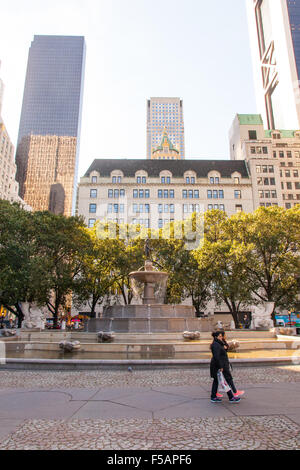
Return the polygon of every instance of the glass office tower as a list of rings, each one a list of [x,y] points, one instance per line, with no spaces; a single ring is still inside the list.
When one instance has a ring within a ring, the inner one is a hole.
[[[40,200],[39,210],[43,208],[70,215],[74,213],[75,205],[80,134],[85,62],[85,42],[84,37],[70,36],[34,36],[29,52],[18,139],[18,144],[16,160],[18,168],[17,177],[20,184],[20,194],[34,209],[40,187],[42,193],[47,195]],[[66,190],[64,183],[68,178],[68,193],[72,189],[72,195],[67,196],[72,199],[72,204],[68,203],[68,207],[60,200],[57,205],[58,211],[53,206],[53,196],[50,191],[60,183],[63,187],[58,193],[64,194]],[[63,173],[59,160],[60,148],[63,144],[65,150],[69,146],[71,154],[69,159],[64,149],[65,168],[64,182],[58,180],[58,176]],[[53,172],[47,177],[48,183],[42,179],[43,172],[39,167],[39,160],[45,164],[48,160]],[[31,168],[30,185],[27,179],[29,166]],[[68,143],[72,137],[72,145],[62,143],[64,138]],[[56,162],[49,162],[51,158],[56,158]],[[55,141],[58,148],[52,149]],[[48,140],[42,136],[50,136]],[[47,151],[49,158],[44,156]],[[76,144],[74,148],[74,137]],[[37,142],[41,143],[39,148]],[[73,155],[75,149],[76,155]],[[34,169],[32,166],[34,160]]]
[[[299,87],[300,67],[300,0],[247,0],[249,26],[257,101],[258,112],[262,115],[264,123],[271,129],[300,129],[300,91]]]

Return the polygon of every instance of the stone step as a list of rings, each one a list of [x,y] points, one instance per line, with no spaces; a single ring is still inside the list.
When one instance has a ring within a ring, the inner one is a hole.
[[[210,354],[210,343],[203,341],[183,342],[178,341],[173,343],[131,343],[133,344],[125,343],[82,343],[80,353],[88,352],[111,353],[111,354],[118,353],[151,354],[162,353],[168,354],[179,353],[199,353],[204,352]],[[285,350],[296,349],[300,344],[300,337],[298,341],[293,341],[289,340],[285,341],[282,340],[250,341],[241,342],[238,351],[273,350]],[[38,356],[38,351],[61,351],[59,347],[59,342],[28,342],[6,343],[6,351],[16,351],[20,352],[29,351],[36,351]]]

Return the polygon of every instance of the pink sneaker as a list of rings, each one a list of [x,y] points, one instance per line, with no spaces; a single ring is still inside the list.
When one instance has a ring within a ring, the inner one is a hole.
[[[240,397],[244,395],[245,391],[241,390],[237,390],[237,391],[234,395],[235,398]]]
[[[216,397],[218,398],[222,398],[224,396],[222,394],[218,393],[216,393]]]

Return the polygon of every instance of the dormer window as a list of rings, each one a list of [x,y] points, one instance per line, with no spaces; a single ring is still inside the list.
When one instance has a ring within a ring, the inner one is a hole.
[[[144,176],[137,176],[137,184],[146,184],[146,177]]]
[[[272,138],[274,139],[278,139],[276,140],[281,139],[281,134],[279,132],[275,132],[272,134]]]
[[[162,178],[161,176],[161,183],[164,184],[169,184],[171,183],[171,179],[168,175],[167,177],[163,176]]]
[[[92,176],[91,179],[92,184],[93,183],[97,183],[97,176]]]
[[[220,182],[220,178],[218,177],[210,177],[210,184],[219,184]]]
[[[112,179],[112,183],[117,184],[117,183],[121,183],[122,181],[122,177],[120,176],[113,176]]]

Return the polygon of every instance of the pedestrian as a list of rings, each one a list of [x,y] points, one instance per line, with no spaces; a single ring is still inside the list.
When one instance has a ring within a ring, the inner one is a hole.
[[[227,353],[224,346],[223,337],[223,332],[219,330],[213,333],[212,332],[213,340],[211,347],[211,351],[213,356],[211,360],[210,367],[210,373],[213,380],[212,388],[211,393],[211,403],[219,403],[222,401],[220,397],[217,397],[218,387],[218,371],[222,372],[228,384],[232,389],[227,392],[228,397],[230,403],[237,403],[241,400],[239,396],[234,396],[234,390],[236,394],[237,391],[234,385],[230,370],[230,365]]]
[[[231,388],[234,396],[236,397],[240,397],[246,393],[242,390],[237,390],[234,384],[231,373],[232,369],[232,366],[228,360],[228,362],[231,370],[230,372],[231,380],[228,381],[226,378],[226,380],[228,384]],[[229,350],[229,345],[227,342],[226,333],[225,331],[221,331],[222,336],[222,340],[224,347],[225,351],[228,352]],[[223,396],[222,394],[218,393],[216,393],[217,398],[222,398]]]

